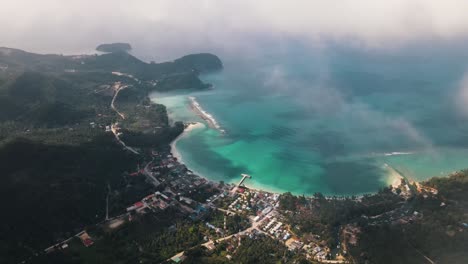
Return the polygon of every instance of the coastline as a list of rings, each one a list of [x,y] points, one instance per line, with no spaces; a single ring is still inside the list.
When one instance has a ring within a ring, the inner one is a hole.
[[[220,132],[225,133],[223,129],[219,125],[212,115],[205,111],[196,100],[194,96],[189,96],[189,107],[191,111],[201,118],[205,122],[186,122],[186,124],[183,132],[170,143],[170,152],[173,157],[177,158],[178,163],[185,165],[182,155],[177,148],[177,144],[180,139],[187,136],[195,129],[207,126]],[[384,167],[388,172],[383,181],[386,186],[390,186],[393,188],[398,188],[405,177],[396,170],[386,163],[384,163]],[[287,191],[285,190],[280,190],[274,187],[265,186],[257,182],[253,182],[245,184],[246,187],[252,190],[260,191],[275,194],[281,194]],[[348,195],[342,195],[324,194],[325,197],[349,197],[354,196],[358,198],[368,193],[360,193],[362,194]],[[215,183],[216,181],[206,176],[191,168],[187,168],[195,174],[202,178]],[[405,155],[409,155],[415,152],[392,152],[390,153],[383,153],[382,156]],[[232,184],[236,185],[239,179],[235,178],[226,183]],[[312,196],[311,194],[306,196]]]
[[[177,146],[178,141],[184,137],[188,136],[194,129],[204,128],[206,125],[201,122],[187,122],[183,132],[170,143],[170,152],[172,156],[176,158],[178,163],[185,165],[183,158],[180,152],[178,151]],[[387,186],[390,185],[394,188],[399,188],[402,179],[406,178],[396,170],[386,163],[384,163],[384,167],[388,172],[387,178],[385,182]],[[269,193],[274,194],[281,194],[287,191],[280,191],[275,188],[271,188],[258,183],[256,184],[244,184],[247,188],[251,190]],[[323,195],[328,198],[335,197],[349,197],[354,196],[357,198],[363,197],[364,194],[352,195],[330,195]],[[196,171],[190,168],[186,168],[188,169],[198,176],[212,182],[216,182],[215,181]],[[235,184],[238,182],[235,180],[231,180],[228,184]]]
[[[199,122],[191,122],[186,125],[183,132],[173,140],[170,144],[170,151],[173,156],[173,157],[177,158],[177,161],[182,164],[184,164],[180,153],[177,149],[176,145],[179,140],[184,137],[188,135],[193,129],[205,127],[205,125],[203,123]],[[202,177],[205,178],[207,177]]]
[[[181,153],[178,151],[177,146],[178,141],[184,137],[188,136],[194,129],[204,128],[205,124],[201,122],[189,122],[185,127],[183,132],[170,143],[170,152],[173,157],[176,158],[178,163],[188,166],[184,162]],[[270,188],[266,186],[255,184],[252,185],[248,184],[244,184],[248,189],[263,192],[274,194],[281,194],[285,192],[285,191],[276,190],[275,188]],[[191,168],[187,167],[187,169],[191,171],[198,176],[209,181],[214,182],[215,181],[206,176]],[[233,180],[225,183],[232,184],[236,184],[237,180]]]

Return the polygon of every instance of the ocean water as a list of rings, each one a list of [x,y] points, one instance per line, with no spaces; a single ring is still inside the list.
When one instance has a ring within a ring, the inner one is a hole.
[[[180,91],[176,93],[153,94],[152,99],[167,106],[171,120],[205,122],[190,110],[188,96],[194,96],[201,106],[214,117],[226,133],[205,126],[194,130],[180,139],[176,146],[187,166],[207,178],[229,182],[239,182],[241,173],[248,173],[253,177],[245,183],[249,186],[282,192],[290,191],[296,194],[310,194],[321,192],[326,194],[347,195],[374,192],[390,182],[386,163],[410,179],[423,180],[433,176],[439,176],[468,167],[468,119],[460,105],[460,83],[468,67],[468,52],[442,47],[409,47],[399,50],[373,50],[335,46],[315,48],[294,43],[275,48],[266,48],[253,56],[221,56],[225,67],[222,72],[202,76],[203,81],[214,84],[214,89],[206,91]]]

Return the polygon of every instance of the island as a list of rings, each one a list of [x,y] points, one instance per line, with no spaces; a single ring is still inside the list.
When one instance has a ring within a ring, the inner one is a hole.
[[[130,44],[126,43],[111,43],[109,44],[101,44],[96,47],[96,50],[102,52],[110,53],[117,52],[129,52],[132,48]]]
[[[465,263],[468,258],[467,246],[468,236],[468,171],[456,172],[446,177],[417,182],[403,178],[375,193],[347,197],[325,196],[319,192],[311,196],[275,193],[248,188],[250,175],[239,175],[239,183],[214,182],[199,176],[179,161],[169,145],[194,124],[169,121],[165,106],[151,102],[147,95],[152,91],[166,92],[176,89],[200,90],[212,87],[199,79],[199,74],[222,70],[223,64],[216,55],[205,53],[188,55],[170,62],[146,63],[126,52],[113,52],[100,55],[43,55],[10,48],[0,48],[0,166],[1,170],[0,201],[4,214],[0,221],[0,263]],[[213,128],[221,129],[192,98],[191,105]]]

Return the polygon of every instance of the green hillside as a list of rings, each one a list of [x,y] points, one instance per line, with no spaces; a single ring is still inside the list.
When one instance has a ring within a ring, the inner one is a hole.
[[[199,55],[194,58],[159,64],[148,64],[125,52],[118,52],[101,55],[82,56],[41,55],[14,49],[0,48],[0,64],[4,68],[0,72],[0,166],[2,183],[0,187],[1,205],[7,214],[0,221],[0,232],[3,238],[0,244],[0,263],[17,263],[43,251],[46,247],[72,235],[86,226],[102,221],[105,216],[106,197],[110,189],[110,214],[117,214],[125,210],[126,206],[142,195],[146,195],[151,187],[141,179],[129,179],[127,174],[135,171],[144,158],[123,149],[112,133],[105,128],[119,121],[124,140],[130,145],[148,151],[152,148],[163,149],[184,130],[183,124],[177,122],[173,127],[169,124],[165,106],[151,103],[146,94],[153,90],[198,89],[210,87],[198,78],[198,73],[223,67],[211,54]],[[116,92],[115,87],[125,87],[115,102],[115,106],[128,117],[124,121],[110,106]]]

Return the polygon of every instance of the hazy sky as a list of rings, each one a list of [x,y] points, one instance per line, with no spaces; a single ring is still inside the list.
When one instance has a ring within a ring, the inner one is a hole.
[[[58,52],[69,53],[92,50],[98,43],[120,41],[132,43],[135,49],[141,52],[159,52],[163,58],[194,51],[204,51],[212,49],[241,49],[253,46],[261,39],[295,37],[320,43],[324,38],[351,40],[370,47],[381,47],[396,46],[423,38],[437,39],[444,41],[466,36],[468,32],[468,0],[321,0],[289,0],[285,1],[265,0],[234,0],[230,1],[218,0],[169,0],[165,1],[145,0],[3,0],[0,6],[0,46],[16,47],[39,52]]]

